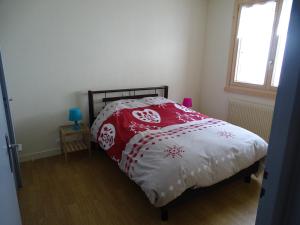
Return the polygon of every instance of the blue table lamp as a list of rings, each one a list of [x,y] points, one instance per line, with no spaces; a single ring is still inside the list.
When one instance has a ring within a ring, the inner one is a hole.
[[[82,119],[82,114],[80,110],[80,108],[70,108],[69,111],[69,121],[74,121],[74,124],[73,129],[75,130],[79,130],[80,128],[80,126],[78,122],[79,121]]]

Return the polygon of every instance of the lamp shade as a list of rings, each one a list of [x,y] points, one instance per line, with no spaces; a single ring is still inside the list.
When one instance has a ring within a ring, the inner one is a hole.
[[[192,106],[192,98],[184,98],[183,101],[182,105],[188,108],[191,108]]]
[[[70,108],[69,111],[69,120],[72,121],[80,121],[82,118],[82,114],[80,110],[80,108]]]

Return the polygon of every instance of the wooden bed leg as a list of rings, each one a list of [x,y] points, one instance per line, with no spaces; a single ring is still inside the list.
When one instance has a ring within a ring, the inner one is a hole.
[[[168,221],[168,211],[166,207],[164,206],[160,208],[161,212],[161,220],[164,221]]]
[[[251,183],[251,174],[244,177],[244,182],[247,183]]]

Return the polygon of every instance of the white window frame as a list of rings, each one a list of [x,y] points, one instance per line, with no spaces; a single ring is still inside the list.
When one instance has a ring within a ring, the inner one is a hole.
[[[276,37],[276,33],[279,22],[281,10],[282,8],[283,0],[236,0],[235,2],[233,19],[232,28],[231,45],[229,54],[228,71],[227,80],[225,88],[225,91],[237,93],[264,97],[271,98],[275,98],[277,90],[277,88],[272,85],[272,79],[276,54],[278,37]],[[272,35],[268,60],[269,64],[266,70],[265,80],[263,85],[259,85],[247,83],[235,82],[235,73],[237,56],[238,48],[238,41],[237,37],[238,27],[240,19],[241,10],[243,6],[256,4],[269,2],[270,1],[275,1],[276,3],[275,17],[272,30]]]

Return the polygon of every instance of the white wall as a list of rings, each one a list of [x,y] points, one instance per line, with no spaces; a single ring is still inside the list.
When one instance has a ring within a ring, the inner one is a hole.
[[[274,100],[253,97],[228,93],[224,91],[224,88],[226,83],[231,34],[234,5],[234,0],[208,0],[207,23],[203,68],[201,80],[201,92],[200,97],[201,107],[201,111],[213,117],[223,119],[227,119],[228,101],[231,98],[246,100],[273,105],[274,104]]]
[[[17,140],[23,144],[23,158],[37,157],[36,153],[43,151],[47,154],[57,153],[58,126],[67,122],[67,108],[74,106],[80,106],[86,115],[87,109],[87,98],[86,93],[88,89],[101,89],[150,86],[166,84],[170,86],[170,98],[180,101],[185,96],[193,96],[195,104],[195,109],[199,109],[200,97],[200,89],[206,19],[207,0],[66,0],[0,0],[0,46],[3,58],[9,94],[14,100],[11,105],[15,124]],[[206,66],[205,74],[206,82],[211,83],[215,78],[223,80],[222,73]],[[216,109],[215,103],[207,103],[203,101],[202,107],[207,107],[208,111]],[[214,18],[210,14],[208,19],[214,19],[209,23],[210,27],[217,23],[222,17]],[[204,96],[209,96],[210,91],[203,85],[201,91]],[[207,51],[210,56],[206,62],[215,57],[213,49]],[[221,91],[217,89],[217,94],[212,99],[220,102],[218,98]],[[211,27],[208,31],[212,36],[215,33]],[[208,41],[209,46],[213,45],[216,40]],[[212,71],[212,78],[206,75]],[[214,11],[210,3],[210,11]],[[220,66],[226,66],[221,61]],[[215,5],[220,1],[213,1]],[[223,18],[228,14],[224,12]],[[225,23],[230,19],[225,18]],[[224,0],[223,5],[227,7]]]

